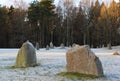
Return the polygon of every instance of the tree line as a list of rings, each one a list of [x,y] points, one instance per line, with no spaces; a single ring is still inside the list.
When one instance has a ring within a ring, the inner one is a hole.
[[[27,40],[31,41],[35,46],[37,42],[38,43],[40,47],[46,47],[52,41],[55,46],[59,46],[62,43],[67,46],[69,46],[75,43],[82,45],[89,45],[92,47],[101,47],[109,45],[120,45],[120,0],[119,2],[115,2],[114,0],[108,5],[110,6],[106,6],[104,2],[101,3],[97,0],[95,1],[97,2],[86,3],[80,2],[78,6],[77,6],[71,1],[67,0],[63,2],[60,1],[58,5],[55,6],[51,0],[43,0],[39,1],[35,0],[36,1],[31,2],[27,10],[21,7],[16,7],[12,6],[8,7],[4,6],[0,6],[0,48],[5,47],[3,48],[10,47],[20,47],[24,41],[25,42]]]

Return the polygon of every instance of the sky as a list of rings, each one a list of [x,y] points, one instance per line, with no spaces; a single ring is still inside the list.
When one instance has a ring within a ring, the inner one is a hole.
[[[16,1],[14,0],[0,0],[0,4],[9,6],[12,5],[13,5],[13,1]],[[27,3],[27,4],[33,1],[34,0],[22,0]],[[98,0],[102,2],[103,1],[107,2],[106,3],[110,1],[111,0]],[[55,0],[55,3],[58,4],[58,1],[60,0]],[[73,0],[77,3],[78,3],[79,0]],[[115,0],[117,2],[120,0]],[[15,0],[17,1],[19,0]]]
[[[2,5],[6,5],[9,6],[14,4],[12,3],[16,0],[0,0],[0,4]],[[22,0],[27,3],[27,4],[33,1],[34,0]],[[15,1],[19,1],[21,0],[17,0]]]

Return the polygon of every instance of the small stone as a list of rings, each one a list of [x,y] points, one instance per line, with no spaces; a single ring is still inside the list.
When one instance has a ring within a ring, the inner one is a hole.
[[[50,43],[50,48],[53,49],[54,47],[53,43],[51,41]]]
[[[118,51],[117,51],[112,54],[114,55],[120,55]]]
[[[74,47],[78,44],[73,43],[72,46],[73,47]]]
[[[47,50],[49,50],[49,46],[47,44],[46,49]]]
[[[40,43],[36,42],[36,49],[39,50],[39,44]]]
[[[107,46],[110,51],[112,48],[110,42]]]
[[[62,49],[66,48],[65,47],[63,43],[60,45],[61,50]]]

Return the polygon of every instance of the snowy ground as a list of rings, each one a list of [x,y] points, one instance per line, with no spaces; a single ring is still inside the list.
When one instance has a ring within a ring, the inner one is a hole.
[[[95,53],[100,59],[101,60],[106,78],[101,78],[89,80],[88,79],[86,80],[69,79],[68,78],[56,75],[57,74],[61,72],[66,72],[66,59],[65,55],[67,50],[71,48],[60,49],[60,48],[51,49],[46,51],[45,49],[41,49],[38,51],[37,52],[37,60],[40,65],[36,67],[24,68],[10,68],[15,64],[15,60],[17,55],[18,49],[0,49],[0,81],[120,81],[120,56],[115,56],[111,55],[116,51],[119,51],[120,49],[120,47],[113,47],[113,49],[111,50],[106,49],[108,48],[104,48],[92,49]]]

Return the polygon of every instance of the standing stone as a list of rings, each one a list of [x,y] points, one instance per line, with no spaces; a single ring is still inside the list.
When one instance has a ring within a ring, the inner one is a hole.
[[[120,55],[118,51],[116,51],[112,54],[115,55]]]
[[[110,42],[107,46],[110,51],[112,48]]]
[[[102,45],[102,49],[103,48],[106,46]]]
[[[49,50],[49,46],[47,44],[46,49],[47,50]]]
[[[50,43],[50,48],[53,49],[54,47],[53,43],[51,41]]]
[[[78,44],[73,43],[72,46],[73,47],[77,45]]]
[[[61,50],[62,49],[66,48],[65,47],[63,43],[60,45]]]
[[[37,64],[36,61],[36,54],[34,46],[32,45],[33,44],[28,41],[24,43],[23,44],[18,53],[16,61],[16,66],[14,67],[31,67],[36,65]]]
[[[36,42],[36,49],[39,50],[39,44],[40,43]]]
[[[81,46],[77,45],[75,46],[70,50],[68,51],[66,55],[67,65],[67,71],[70,72],[75,72],[88,75],[102,76],[103,74],[103,70],[101,62],[97,56],[92,52],[88,46]]]

